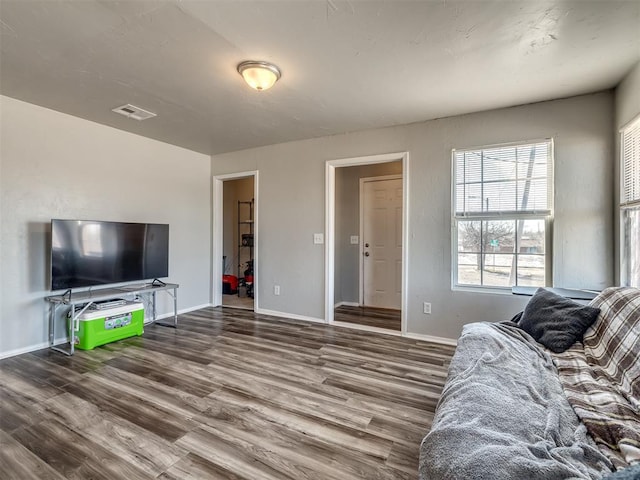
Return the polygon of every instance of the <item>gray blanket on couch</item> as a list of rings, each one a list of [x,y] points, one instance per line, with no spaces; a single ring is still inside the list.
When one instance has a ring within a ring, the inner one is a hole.
[[[499,480],[526,479],[530,480],[599,479],[613,468],[610,461],[598,450],[566,399],[551,357],[528,335],[521,330],[508,324],[473,323],[465,326],[450,367],[448,376],[431,430],[422,442],[419,468],[420,478],[424,480],[483,479]]]

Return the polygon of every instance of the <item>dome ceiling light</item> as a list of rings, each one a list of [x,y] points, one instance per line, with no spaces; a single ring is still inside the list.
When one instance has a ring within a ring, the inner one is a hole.
[[[261,91],[271,88],[281,76],[281,73],[279,69],[276,65],[262,61],[244,61],[238,65],[237,70],[242,76],[248,85],[252,88]]]

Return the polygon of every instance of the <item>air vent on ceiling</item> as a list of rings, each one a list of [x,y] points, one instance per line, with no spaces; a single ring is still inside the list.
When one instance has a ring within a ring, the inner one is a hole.
[[[157,114],[148,111],[130,104],[128,104],[116,108],[111,111],[139,121],[148,119],[157,116]]]

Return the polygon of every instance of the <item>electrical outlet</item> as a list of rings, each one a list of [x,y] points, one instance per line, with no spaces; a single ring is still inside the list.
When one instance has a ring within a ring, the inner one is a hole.
[[[350,236],[350,244],[355,245],[359,244],[359,236],[355,235],[351,235],[353,236]]]
[[[274,295],[278,296],[279,294],[280,296],[280,286],[278,285],[274,285]]]
[[[423,308],[423,313],[426,314],[431,314],[431,303],[425,302],[424,301]]]
[[[324,242],[324,234],[322,233],[315,233],[313,236],[313,243],[316,244],[323,244]]]

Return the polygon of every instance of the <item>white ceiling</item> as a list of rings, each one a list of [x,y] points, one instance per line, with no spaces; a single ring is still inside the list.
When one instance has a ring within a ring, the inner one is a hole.
[[[640,58],[640,0],[502,1],[351,1],[327,0],[259,1],[223,0],[109,1],[87,0],[64,1],[0,0],[0,90],[2,94],[207,154],[212,154],[293,140],[418,121],[587,93],[614,87]],[[249,89],[235,70],[238,63],[250,59],[271,61],[281,68],[283,76],[273,89],[262,93]],[[159,114],[142,123],[114,114],[110,110],[127,102]]]

